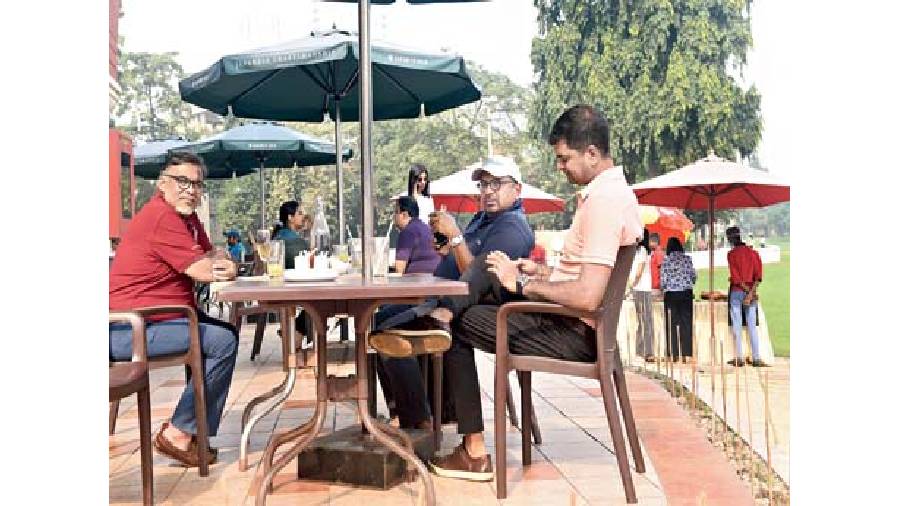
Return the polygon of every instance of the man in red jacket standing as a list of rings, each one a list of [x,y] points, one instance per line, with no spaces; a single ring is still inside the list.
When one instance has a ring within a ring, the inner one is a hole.
[[[660,239],[658,234],[654,233],[650,235],[649,244],[650,250],[651,284],[652,290],[660,290],[660,271],[662,263],[665,258],[665,253],[664,249],[660,247]]]
[[[758,298],[756,290],[762,279],[762,263],[759,254],[749,246],[742,242],[739,227],[733,226],[726,229],[726,237],[732,247],[727,256],[730,274],[729,305],[732,331],[735,342],[735,358],[728,363],[740,367],[744,365],[742,346],[742,317],[745,316],[751,343],[752,363],[754,367],[766,366],[759,357],[759,342],[756,321]]]

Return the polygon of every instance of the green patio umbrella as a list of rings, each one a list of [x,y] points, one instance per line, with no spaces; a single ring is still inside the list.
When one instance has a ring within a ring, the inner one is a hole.
[[[265,188],[264,171],[265,167],[277,167],[310,166],[330,164],[335,160],[337,152],[333,143],[312,137],[284,126],[269,122],[255,122],[241,125],[198,141],[181,145],[176,149],[196,153],[204,159],[208,169],[208,178],[217,179],[248,174],[257,169],[260,177],[260,226],[265,226]],[[349,148],[343,150],[342,156],[345,161],[353,155]]]
[[[308,37],[243,53],[225,56],[208,68],[181,81],[179,87],[182,100],[221,114],[231,113],[241,117],[293,121],[322,122],[327,114],[335,123],[335,143],[341,148],[341,120],[359,120],[360,48],[357,33],[335,30],[324,32],[314,32]],[[442,53],[427,53],[377,41],[372,46],[374,77],[374,120],[410,118],[433,114],[479,100],[482,94],[467,74],[463,57]],[[344,242],[343,182],[341,168],[338,163],[337,177],[338,189],[339,241]],[[370,201],[372,177],[363,173],[363,202]]]
[[[157,179],[166,159],[169,150],[183,146],[189,142],[182,139],[168,139],[147,142],[143,144],[136,145],[133,152],[134,160],[134,169],[135,175],[147,179]]]

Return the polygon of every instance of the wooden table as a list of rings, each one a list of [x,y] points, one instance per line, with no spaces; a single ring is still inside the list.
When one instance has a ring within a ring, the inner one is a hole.
[[[263,455],[264,477],[260,482],[256,501],[257,505],[265,504],[266,494],[270,489],[274,476],[309,445],[321,430],[325,419],[328,401],[356,400],[358,413],[363,427],[379,442],[414,466],[424,483],[427,504],[435,504],[433,485],[428,471],[412,450],[411,439],[402,431],[374,420],[369,413],[369,381],[366,364],[367,337],[369,324],[376,309],[383,304],[405,303],[416,304],[429,297],[448,295],[463,295],[468,293],[467,283],[447,280],[429,275],[416,275],[377,277],[367,282],[356,276],[342,276],[332,282],[294,282],[239,279],[216,289],[218,300],[233,302],[252,300],[281,309],[283,338],[287,337],[287,377],[279,388],[293,386],[297,364],[293,325],[289,318],[297,306],[301,306],[310,316],[316,331],[317,391],[316,412],[309,421],[283,434],[275,435],[270,441]],[[351,316],[356,324],[356,374],[348,377],[327,377],[326,324],[328,318],[337,315]],[[278,447],[293,441],[294,446],[273,463],[274,454]]]

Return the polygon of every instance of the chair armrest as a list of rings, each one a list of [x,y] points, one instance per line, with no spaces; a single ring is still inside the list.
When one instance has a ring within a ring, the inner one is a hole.
[[[132,310],[145,318],[152,315],[170,313],[181,313],[188,319],[189,341],[189,353],[200,355],[201,351],[199,336],[199,329],[197,311],[193,308],[186,305],[161,305],[139,308]]]
[[[505,320],[509,314],[516,313],[533,313],[554,314],[579,318],[596,319],[598,314],[592,311],[576,310],[554,303],[540,302],[523,301],[519,302],[512,302],[501,305],[497,315],[498,321],[502,318]]]
[[[115,323],[126,322],[130,324],[132,328],[133,339],[132,350],[132,362],[147,362],[146,341],[145,322],[142,316],[134,311],[128,311],[126,312],[113,312],[109,313],[109,323]]]

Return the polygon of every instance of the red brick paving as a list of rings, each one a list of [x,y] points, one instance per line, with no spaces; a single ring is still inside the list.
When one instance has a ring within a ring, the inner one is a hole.
[[[657,473],[668,503],[673,506],[684,505],[725,505],[734,506],[754,504],[750,487],[737,476],[732,465],[723,454],[708,441],[704,432],[662,387],[646,377],[628,373],[626,380],[639,435]],[[640,393],[640,400],[635,400],[635,393]]]

